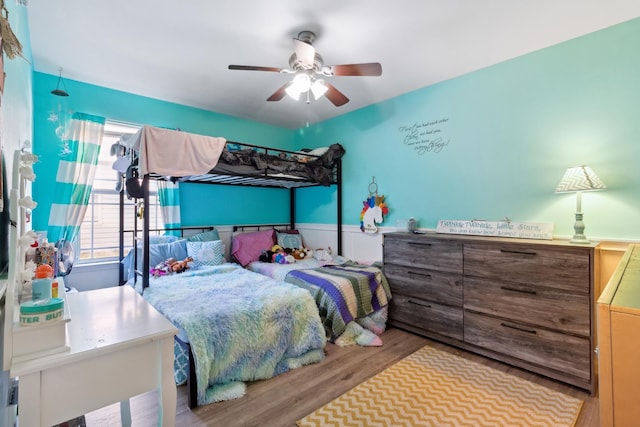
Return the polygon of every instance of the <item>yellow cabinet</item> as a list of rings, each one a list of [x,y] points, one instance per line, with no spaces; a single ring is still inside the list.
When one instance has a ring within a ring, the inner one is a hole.
[[[640,244],[630,245],[597,302],[597,320],[599,340],[599,393],[601,426],[636,427],[640,419],[640,405],[638,405],[638,395],[640,391],[640,313]]]

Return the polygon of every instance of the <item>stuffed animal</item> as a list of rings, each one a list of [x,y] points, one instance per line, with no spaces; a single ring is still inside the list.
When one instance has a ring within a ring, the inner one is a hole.
[[[174,258],[170,258],[158,264],[149,270],[150,272],[155,278],[166,275],[173,273],[181,273],[189,268],[188,263],[193,261],[193,257],[188,257],[180,262]]]
[[[171,267],[171,263],[172,264],[178,261],[174,258],[170,258],[158,264],[150,269],[150,273],[156,278],[162,276],[172,273]]]
[[[272,246],[271,250],[262,250],[259,260],[263,262],[274,263],[287,264],[296,262],[296,257],[292,256],[293,249],[286,249],[276,244],[277,245]]]
[[[316,260],[323,261],[332,261],[333,259],[332,252],[330,247],[327,248],[329,249],[316,249],[313,254],[313,256]]]
[[[303,248],[298,248],[300,249],[293,249],[290,254],[296,260],[301,260],[307,257],[307,250]]]
[[[170,264],[170,269],[172,272],[179,273],[186,271],[189,267],[188,263],[193,261],[192,257],[188,256],[188,257],[181,261],[174,261],[174,262]]]
[[[269,250],[267,250],[263,249],[260,256],[259,257],[259,261],[268,263],[272,262],[272,258],[273,254],[274,253]]]

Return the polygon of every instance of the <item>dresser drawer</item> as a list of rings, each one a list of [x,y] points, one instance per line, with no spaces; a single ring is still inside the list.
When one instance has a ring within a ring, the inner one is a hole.
[[[463,261],[462,244],[457,242],[433,239],[419,235],[406,235],[384,236],[384,264],[388,263],[419,268],[462,274],[463,268]]]
[[[582,250],[575,250],[565,247],[560,248],[541,245],[500,244],[500,243],[487,244],[465,243],[464,248],[464,276],[481,277],[495,279],[502,281],[548,287],[587,294],[590,292],[590,261],[589,252]]]
[[[513,284],[492,280],[464,277],[464,309],[471,310],[518,321],[524,319],[530,323],[564,332],[590,337],[590,296],[583,294],[572,294],[560,290],[531,285]]]
[[[459,340],[463,340],[463,312],[462,308],[451,307],[399,294],[395,294],[390,303],[389,318],[391,323],[402,323],[412,327],[421,329],[427,333],[433,333]]]
[[[409,296],[453,306],[462,306],[463,300],[463,296],[462,275],[458,274],[446,273],[430,270],[426,270],[414,267],[400,266],[392,264],[384,264],[384,272],[389,282],[393,295],[400,293],[404,295]]]
[[[499,353],[511,356],[530,363],[589,381],[591,377],[591,360],[590,339],[577,337],[547,330],[467,311],[464,313],[464,338],[465,342]]]

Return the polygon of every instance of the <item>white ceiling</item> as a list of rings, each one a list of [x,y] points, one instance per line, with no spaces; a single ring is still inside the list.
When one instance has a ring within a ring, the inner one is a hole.
[[[183,1],[151,0],[31,0],[27,6],[35,71],[57,75],[59,68],[63,67],[63,77],[149,97],[294,129],[326,119],[598,30],[640,16],[640,0],[325,0],[312,2],[307,0],[195,0]],[[312,30],[318,35],[314,46],[324,59],[325,65],[381,62],[383,71],[382,77],[334,77],[329,81],[351,100],[345,105],[337,108],[326,99],[296,102],[286,97],[278,102],[266,102],[267,97],[292,77],[280,73],[228,70],[228,64],[268,66],[286,68],[293,49],[293,39],[302,30]]]

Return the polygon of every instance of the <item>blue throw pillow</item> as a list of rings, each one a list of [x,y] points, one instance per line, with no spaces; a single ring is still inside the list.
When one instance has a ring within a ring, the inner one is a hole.
[[[215,241],[220,239],[217,229],[213,229],[208,231],[196,234],[187,238],[187,241],[192,242]]]
[[[277,244],[283,248],[299,249],[304,247],[303,244],[302,239],[300,234],[280,232],[277,232]]]

